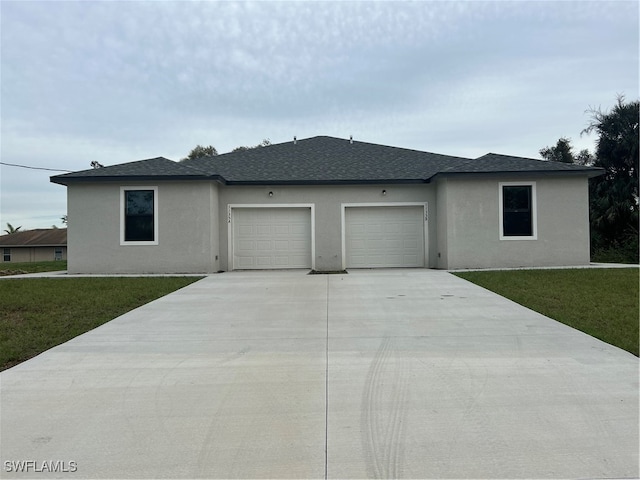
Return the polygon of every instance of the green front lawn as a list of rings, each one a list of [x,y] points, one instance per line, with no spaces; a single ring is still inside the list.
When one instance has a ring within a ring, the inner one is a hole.
[[[619,269],[580,269],[459,272],[456,275],[499,294],[529,308],[611,344],[617,346],[638,356],[639,351],[639,271],[636,267]]]
[[[102,324],[135,308],[192,283],[202,277],[161,277],[131,278],[114,277],[110,278],[53,278],[7,279],[0,280],[0,370],[6,369]]]
[[[0,276],[27,273],[31,273],[55,271],[63,271],[67,269],[67,260],[62,261],[54,261],[32,262],[4,262],[0,264]]]

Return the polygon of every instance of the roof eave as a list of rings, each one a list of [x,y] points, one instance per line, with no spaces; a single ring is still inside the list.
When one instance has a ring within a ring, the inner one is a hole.
[[[188,180],[192,181],[215,180],[224,180],[217,176],[208,176],[204,175],[200,176],[188,175],[125,175],[121,176],[117,175],[99,176],[75,177],[66,177],[54,176],[50,177],[50,182],[53,183],[67,186],[72,183],[86,183],[119,182],[139,182],[176,181],[181,181]]]
[[[233,181],[227,180],[225,184],[229,186],[272,186],[276,185],[281,186],[311,186],[316,185],[320,186],[325,185],[377,185],[400,184],[420,184],[429,183],[431,179],[346,179],[342,180],[277,180]]]
[[[208,176],[122,176],[78,177],[51,177],[50,182],[67,186],[70,184],[83,183],[134,182],[181,181],[217,181],[225,185],[248,186],[287,185],[295,186],[316,185],[364,185],[387,184],[420,184],[429,183],[432,178],[418,179],[354,179],[330,180],[227,180],[220,175],[212,175]]]
[[[45,247],[66,247],[68,243],[48,243],[46,244],[0,244],[0,248],[24,248]]]
[[[570,170],[520,170],[516,171],[502,170],[479,172],[439,172],[431,178],[435,181],[437,178],[450,177],[484,177],[500,175],[502,176],[506,175],[518,177],[543,176],[545,177],[558,176],[587,176],[587,178],[591,178],[603,175],[605,173],[604,169],[593,167],[588,168],[590,169]]]

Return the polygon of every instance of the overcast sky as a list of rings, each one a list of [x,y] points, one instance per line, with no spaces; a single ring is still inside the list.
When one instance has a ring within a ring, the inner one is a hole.
[[[276,143],[320,135],[332,136],[473,158],[492,152],[539,158],[538,151],[563,136],[570,137],[577,149],[593,148],[594,138],[579,134],[589,121],[588,107],[612,108],[618,94],[638,99],[639,45],[639,9],[637,1],[546,2],[283,2],[97,1],[75,2],[1,1],[1,162],[56,169],[83,170],[95,159],[105,166],[159,156],[180,160],[197,144],[214,145],[221,154],[241,145],[254,145],[267,138]],[[0,165],[0,222],[4,230],[7,222],[28,229],[61,226],[60,217],[66,213],[66,187],[48,183],[53,172]]]

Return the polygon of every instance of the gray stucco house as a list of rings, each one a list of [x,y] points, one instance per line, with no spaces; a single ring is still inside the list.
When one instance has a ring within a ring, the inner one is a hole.
[[[322,136],[177,163],[162,157],[54,176],[51,181],[68,187],[68,269],[70,273],[195,273],[250,269],[302,268],[326,272],[355,268],[410,267],[448,269],[589,264],[588,178],[602,174],[602,169],[488,153],[476,160]]]

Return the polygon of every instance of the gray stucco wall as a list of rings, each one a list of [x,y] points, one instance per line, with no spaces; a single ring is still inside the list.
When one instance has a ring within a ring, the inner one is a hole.
[[[447,179],[445,178],[438,181],[435,186],[437,192],[436,199],[436,219],[437,250],[435,254],[436,263],[436,267],[442,269],[447,269],[447,263],[448,254],[447,243],[447,230],[448,226],[447,221]]]
[[[584,176],[579,177],[483,178],[456,179],[452,177],[438,183],[439,214],[446,216],[439,219],[440,268],[476,268],[571,265],[587,265],[590,259],[588,205],[588,179]],[[499,182],[520,182],[535,181],[537,202],[537,240],[500,240],[499,209]],[[446,201],[446,208],[441,204]]]
[[[435,184],[356,186],[224,186],[214,182],[152,182],[129,184],[110,183],[74,184],[68,186],[68,268],[70,273],[208,273],[230,269],[229,228],[229,205],[274,205],[313,204],[315,216],[315,268],[323,272],[343,269],[342,204],[366,204],[427,203],[429,216],[425,238],[427,246],[425,267],[434,268],[482,268],[589,264],[588,180],[585,176],[575,177],[489,178],[440,178]],[[120,198],[121,186],[158,187],[158,245],[120,245]],[[501,240],[499,224],[499,185],[501,181],[536,181],[537,240]]]
[[[333,271],[342,269],[342,231],[341,216],[343,203],[375,203],[388,204],[398,202],[427,202],[430,214],[426,235],[428,239],[429,251],[426,256],[429,267],[435,267],[436,250],[435,193],[434,185],[424,184],[423,185],[331,186],[261,186],[257,187],[239,186],[230,187],[220,186],[219,217],[224,220],[220,222],[220,246],[221,270],[228,270],[230,266],[228,243],[228,234],[227,209],[229,204],[262,204],[266,205],[299,204],[315,204],[315,269],[321,271]],[[273,192],[273,197],[268,196],[269,192]],[[384,189],[387,195],[381,194]]]
[[[219,271],[219,251],[217,225],[218,221],[217,184],[209,182],[144,182],[132,184],[109,183],[105,184],[73,184],[67,187],[68,203],[68,269],[70,273],[198,273]],[[120,186],[158,186],[158,245],[120,245]]]

